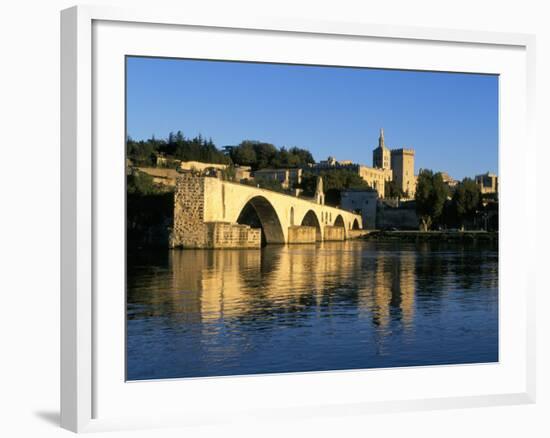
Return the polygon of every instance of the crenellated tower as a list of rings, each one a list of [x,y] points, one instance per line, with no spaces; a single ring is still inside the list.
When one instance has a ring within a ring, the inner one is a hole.
[[[415,165],[415,150],[411,148],[401,148],[399,149],[395,149],[391,151],[391,167],[393,175],[393,181],[395,181],[398,187],[405,193],[408,198],[413,198],[416,191],[416,178],[414,173]]]

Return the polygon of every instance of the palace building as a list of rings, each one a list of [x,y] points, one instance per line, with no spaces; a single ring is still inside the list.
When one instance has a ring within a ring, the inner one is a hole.
[[[498,175],[488,172],[487,173],[475,176],[475,182],[479,187],[482,194],[493,194],[498,193]]]
[[[385,145],[384,134],[383,128],[380,132],[378,147],[373,150],[373,167],[377,169],[381,169],[385,171],[391,170],[391,180],[397,182],[397,187],[403,191],[407,198],[413,198],[416,190],[416,177],[414,171],[414,165],[415,153],[414,149],[405,148],[391,149]]]
[[[350,160],[338,161],[333,157],[319,163],[311,165],[307,170],[314,173],[318,173],[332,169],[345,169],[355,172],[360,175],[362,179],[368,183],[370,187],[378,192],[379,198],[385,198],[385,187],[386,181],[395,181],[398,188],[402,190],[409,199],[414,198],[416,187],[416,177],[414,171],[415,150],[410,148],[391,149],[385,145],[384,132],[381,128],[377,147],[373,151],[373,167],[354,163]]]

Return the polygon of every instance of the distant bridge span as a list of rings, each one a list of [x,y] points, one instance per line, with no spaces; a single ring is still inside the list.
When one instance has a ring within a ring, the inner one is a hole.
[[[363,228],[361,215],[345,210],[329,206],[316,202],[312,199],[305,199],[273,191],[205,176],[186,173],[177,178],[174,211],[174,226],[171,238],[171,246],[196,248],[209,247],[256,247],[260,245],[260,234],[267,243],[307,243],[326,240],[343,240],[348,238],[350,230]],[[250,219],[251,214],[259,221],[263,235]]]

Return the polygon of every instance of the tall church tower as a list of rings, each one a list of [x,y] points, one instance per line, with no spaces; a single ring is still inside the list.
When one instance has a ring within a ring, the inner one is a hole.
[[[391,167],[391,153],[389,148],[385,146],[384,135],[384,131],[381,127],[380,132],[378,147],[373,150],[373,168],[388,169],[388,171]]]

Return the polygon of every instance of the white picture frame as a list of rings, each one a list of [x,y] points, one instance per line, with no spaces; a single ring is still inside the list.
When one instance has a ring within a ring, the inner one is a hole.
[[[74,432],[212,423],[250,417],[291,418],[321,415],[334,415],[527,403],[535,401],[535,349],[534,268],[520,255],[535,246],[536,226],[534,217],[524,217],[523,203],[536,204],[528,187],[535,187],[535,167],[526,158],[534,152],[534,36],[527,35],[305,20],[249,17],[190,16],[181,11],[135,10],[80,5],[61,12],[61,426]],[[106,218],[103,212],[118,202],[124,186],[123,144],[120,105],[124,98],[124,77],[120,77],[121,55],[180,56],[181,44],[168,45],[163,38],[195,38],[194,31],[199,39],[189,57],[280,61],[348,65],[360,45],[377,59],[375,67],[495,73],[501,75],[500,152],[499,174],[501,178],[500,295],[500,334],[501,361],[492,367],[472,365],[344,372],[309,373],[268,376],[174,380],[137,383],[120,381],[120,359],[125,354],[119,341],[125,319],[120,307],[125,291],[119,289],[122,261],[118,250],[106,251],[108,242],[120,242],[124,233],[123,208]],[[192,405],[184,406],[170,393],[172,386],[205,397],[194,398]],[[313,58],[305,60],[288,46],[302,39]],[[131,403],[136,397],[154,401],[139,412]],[[521,141],[523,155],[515,156],[511,145]],[[115,293],[104,296],[104,285],[113,283]],[[218,43],[222,32],[232,33],[223,46]],[[519,237],[511,230],[528,220]],[[297,392],[292,403],[288,401],[284,389]],[[260,50],[259,41],[270,44],[271,51]],[[240,55],[230,41],[242,41]],[[415,60],[404,47],[417,49]],[[363,385],[368,391],[351,391]],[[270,390],[269,400],[260,395]],[[102,154],[97,154],[98,144],[102,144]],[[516,184],[509,183],[513,171]],[[166,403],[155,402],[166,395]],[[231,410],[223,409],[231,399]],[[394,380],[395,388],[386,384]]]

